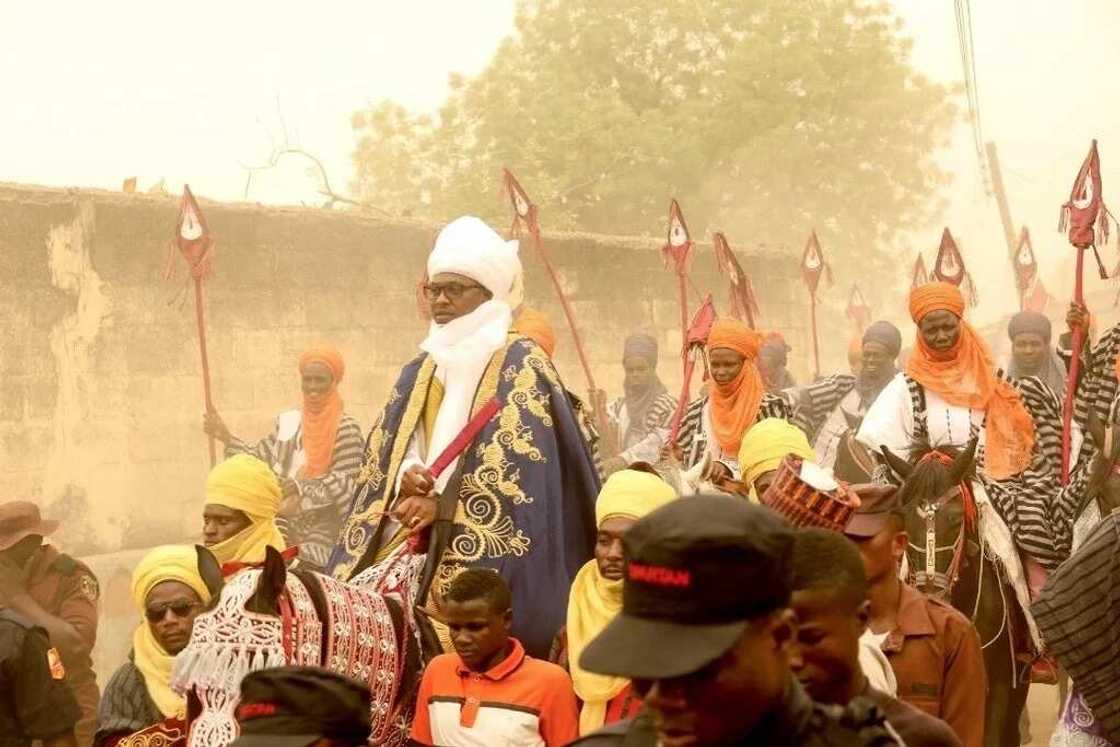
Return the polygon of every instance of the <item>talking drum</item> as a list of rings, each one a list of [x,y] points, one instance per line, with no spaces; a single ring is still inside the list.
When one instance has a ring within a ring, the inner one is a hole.
[[[837,482],[820,468],[792,455],[783,459],[775,477],[761,498],[761,503],[783,515],[796,527],[820,527],[839,532],[843,531],[858,503],[858,497],[845,485]]]

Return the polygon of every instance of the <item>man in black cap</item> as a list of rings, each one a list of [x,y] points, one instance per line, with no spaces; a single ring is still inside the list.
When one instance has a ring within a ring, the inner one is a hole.
[[[288,666],[249,673],[241,683],[241,697],[236,713],[240,734],[230,747],[356,747],[366,744],[370,734],[370,711],[371,697],[367,686],[327,670],[312,667]]]
[[[1009,378],[1016,379],[1031,376],[1039,378],[1053,389],[1060,401],[1063,397],[1066,385],[1066,368],[1052,344],[1052,326],[1050,320],[1040,313],[1024,309],[1012,316],[1008,325],[1008,335],[1012,345],[1012,354],[1007,371]]]
[[[793,530],[771,510],[726,496],[702,496],[673,502],[639,520],[624,536],[626,556],[622,611],[584,651],[580,664],[590,671],[632,678],[635,691],[644,698],[645,708],[634,720],[605,728],[575,743],[583,746],[672,747],[751,745],[899,745],[874,706],[859,700],[846,707],[814,705],[790,671],[791,657],[796,656],[796,623],[791,604]]]

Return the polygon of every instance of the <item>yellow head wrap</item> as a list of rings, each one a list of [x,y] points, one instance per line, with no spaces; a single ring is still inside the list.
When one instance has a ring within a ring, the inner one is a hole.
[[[155,586],[166,581],[176,581],[191,588],[203,604],[208,604],[211,595],[198,571],[196,549],[183,545],[169,545],[154,548],[137,564],[132,577],[132,595],[134,603],[141,616],[141,622],[134,633],[133,640],[134,663],[141,673],[151,699],[164,716],[176,716],[185,710],[185,700],[171,690],[169,683],[175,657],[165,651],[156,639],[144,617],[148,595]]]
[[[816,454],[803,431],[787,421],[776,418],[766,418],[753,425],[743,437],[739,454],[739,463],[741,470],[741,480],[750,487],[752,499],[757,500],[753,485],[754,481],[762,474],[777,469],[783,459],[791,454],[803,459],[816,460]]]
[[[579,666],[579,658],[588,642],[598,635],[622,608],[622,582],[605,579],[599,573],[597,562],[593,559],[582,567],[571,586],[567,617],[567,634],[569,666],[575,691],[583,702],[580,718],[580,735],[586,734],[604,725],[608,703],[629,685],[629,679],[590,673]],[[613,474],[605,483],[596,501],[596,520],[599,527],[606,519],[617,517],[639,519],[677,497],[673,488],[655,475],[632,470],[622,470]]]
[[[263,461],[247,454],[238,454],[222,462],[212,469],[206,481],[205,492],[206,503],[217,505],[244,512],[250,519],[250,525],[234,536],[209,548],[222,564],[236,561],[248,563],[263,563],[267,545],[283,552],[286,546],[275,521],[280,505],[281,489],[275,474]]]

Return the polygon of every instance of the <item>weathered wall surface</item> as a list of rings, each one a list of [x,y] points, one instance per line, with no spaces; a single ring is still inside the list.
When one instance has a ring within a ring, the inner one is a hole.
[[[202,396],[193,302],[179,256],[174,280],[164,280],[178,200],[165,197],[0,185],[0,476],[4,486],[0,500],[29,496],[64,521],[59,543],[84,555],[198,537],[201,485],[207,469],[206,443],[201,433]],[[437,227],[428,224],[384,221],[351,213],[203,202],[204,211],[218,239],[215,276],[208,282],[206,308],[215,402],[234,432],[250,439],[265,434],[277,412],[298,402],[297,355],[319,339],[334,342],[345,354],[349,370],[341,390],[350,410],[368,427],[399,367],[414,355],[425,328],[416,311],[414,288]],[[620,382],[619,351],[623,336],[639,326],[656,331],[663,343],[663,376],[670,386],[680,385],[674,353],[680,347],[674,277],[662,267],[656,241],[580,235],[545,236],[585,333],[600,384],[617,394]],[[804,377],[809,344],[804,291],[796,276],[796,257],[744,257],[760,294],[766,324],[781,329],[795,348],[794,370]],[[571,389],[586,390],[561,313],[543,269],[529,246],[523,246],[528,301],[551,316],[560,338],[558,364]],[[693,274],[697,287],[716,290],[717,304],[724,301],[726,282],[717,276],[709,247],[700,250]],[[840,367],[848,333],[844,320],[824,318],[823,350]]]

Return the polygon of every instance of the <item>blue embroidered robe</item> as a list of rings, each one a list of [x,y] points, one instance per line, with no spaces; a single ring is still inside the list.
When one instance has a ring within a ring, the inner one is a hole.
[[[466,567],[487,567],[499,571],[512,588],[514,616],[513,633],[533,656],[545,658],[555,632],[564,624],[569,587],[580,567],[593,556],[595,537],[594,504],[601,484],[589,449],[552,362],[536,344],[524,337],[512,337],[504,349],[497,351],[484,373],[473,403],[472,415],[496,394],[503,407],[460,456],[459,500],[450,539],[432,585],[440,594],[457,573]],[[372,561],[376,562],[404,539],[404,531],[385,537],[386,508],[395,500],[396,477],[414,431],[422,425],[424,407],[436,364],[424,353],[404,367],[376,426],[371,430],[353,504],[332,555],[329,571],[335,578],[348,579]],[[378,538],[376,553],[369,545]]]

